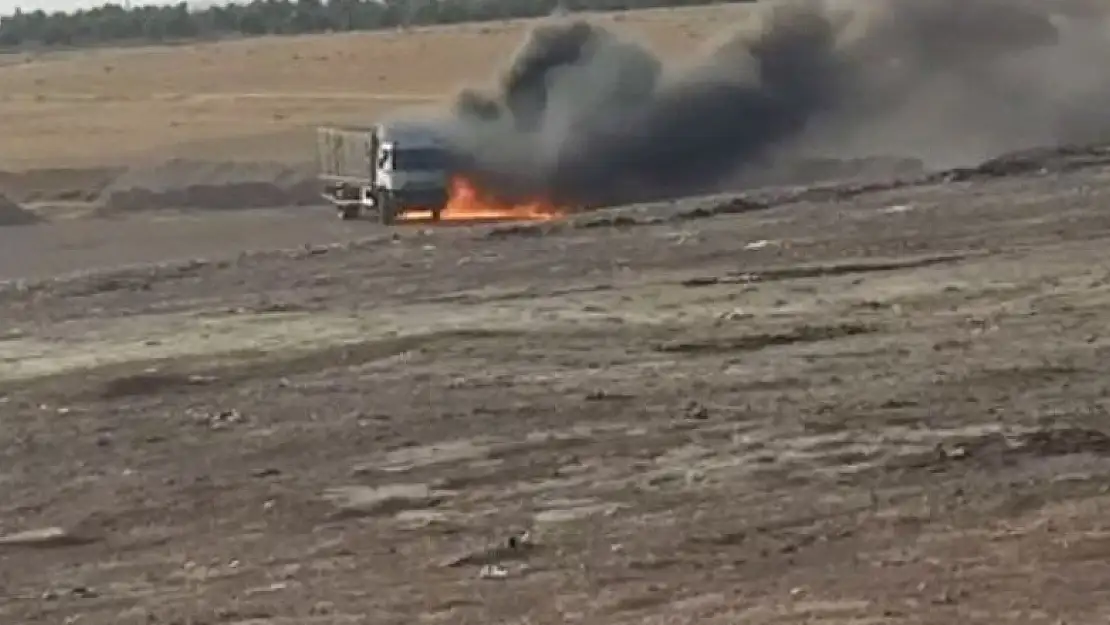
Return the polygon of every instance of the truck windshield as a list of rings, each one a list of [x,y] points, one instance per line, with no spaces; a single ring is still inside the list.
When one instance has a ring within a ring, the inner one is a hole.
[[[392,163],[393,169],[403,171],[425,171],[446,169],[448,164],[446,151],[432,148],[394,148]]]

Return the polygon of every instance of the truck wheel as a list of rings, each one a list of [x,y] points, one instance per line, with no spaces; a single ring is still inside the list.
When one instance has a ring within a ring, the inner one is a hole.
[[[379,209],[379,219],[381,224],[388,226],[393,225],[396,221],[396,208],[393,202],[386,198],[381,198]]]
[[[360,208],[358,204],[343,204],[338,209],[338,214],[341,220],[351,220],[355,219],[359,216]]]

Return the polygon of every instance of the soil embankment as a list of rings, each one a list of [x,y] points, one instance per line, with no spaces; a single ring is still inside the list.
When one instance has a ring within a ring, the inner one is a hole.
[[[130,212],[153,209],[197,209],[220,210],[316,204],[319,200],[312,167],[263,162],[247,163],[193,161],[176,159],[152,166],[132,168],[123,173],[102,190],[97,199],[100,211],[107,213]]]
[[[0,194],[0,226],[26,225],[39,222],[40,218],[32,212],[26,209],[16,202]]]

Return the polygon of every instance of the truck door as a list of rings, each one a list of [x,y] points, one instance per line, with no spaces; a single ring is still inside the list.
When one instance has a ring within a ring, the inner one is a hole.
[[[394,169],[395,151],[395,146],[391,143],[378,143],[378,150],[377,157],[373,163],[375,186],[389,188],[392,184],[391,173]]]

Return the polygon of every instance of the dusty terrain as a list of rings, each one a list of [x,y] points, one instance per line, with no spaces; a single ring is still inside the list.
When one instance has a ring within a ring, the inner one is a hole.
[[[183,225],[174,251],[134,219],[77,249],[62,249],[66,223],[0,229],[0,251],[39,232],[38,253],[4,257],[7,276],[85,270],[85,275],[8,282],[0,292],[0,484],[0,621],[7,623],[323,623],[1105,623],[1107,616],[1108,347],[1110,174],[1096,151],[1002,177],[953,176],[911,186],[696,200],[585,216],[560,224],[381,230],[370,224],[337,224],[313,214],[248,212]],[[251,248],[290,246],[290,250],[240,253],[241,243],[213,241],[233,217],[251,231]],[[206,259],[97,271],[96,266],[186,255],[189,240]],[[293,237],[347,240],[344,244],[292,246]]]
[[[273,39],[0,59],[0,225],[0,309],[0,622],[69,624],[616,623],[1106,623],[1110,456],[1108,352],[1110,155],[1103,149],[1036,153],[973,171],[924,176],[912,167],[887,167],[910,182],[776,190],[606,211],[552,223],[382,229],[370,222],[339,222],[302,187],[315,123],[369,121],[399,105],[426,102],[494,74],[530,25],[516,22],[413,32]],[[675,60],[694,52],[743,8],[709,8],[601,16],[613,29],[643,37]]]

